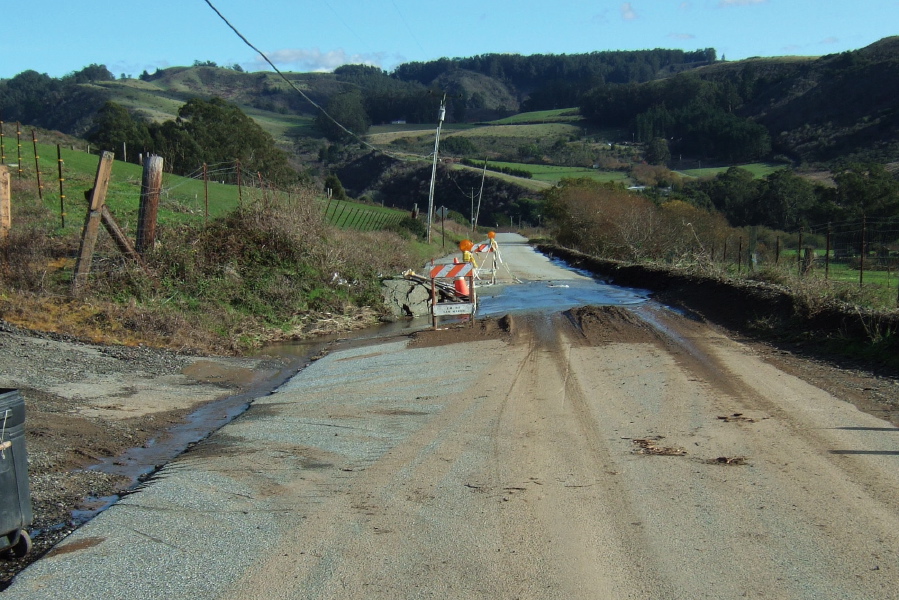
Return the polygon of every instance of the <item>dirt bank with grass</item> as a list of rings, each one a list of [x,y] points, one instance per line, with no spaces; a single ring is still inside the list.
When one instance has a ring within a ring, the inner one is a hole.
[[[724,279],[697,272],[680,272],[667,267],[623,262],[598,258],[552,244],[539,244],[538,248],[548,255],[560,258],[575,267],[592,272],[617,285],[651,290],[658,300],[698,313],[709,320],[738,331],[776,341],[815,345],[832,353],[841,350],[876,365],[899,371],[899,364],[894,357],[897,345],[895,333],[899,331],[899,313],[871,311],[830,300],[823,294],[818,295],[812,290],[792,291],[785,287],[749,279]]]

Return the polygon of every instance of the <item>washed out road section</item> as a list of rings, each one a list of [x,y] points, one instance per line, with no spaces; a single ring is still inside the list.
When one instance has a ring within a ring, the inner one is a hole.
[[[633,307],[597,307],[520,314],[333,352],[309,366],[273,394],[257,400],[242,416],[163,469],[149,483],[91,521],[20,575],[5,594],[17,598],[460,598],[893,598],[899,586],[899,429],[778,368],[746,346],[705,325],[649,303]]]

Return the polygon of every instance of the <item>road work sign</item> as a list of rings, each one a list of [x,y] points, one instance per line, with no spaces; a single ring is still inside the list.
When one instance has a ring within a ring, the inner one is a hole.
[[[471,263],[464,262],[457,264],[451,264],[437,265],[432,268],[430,272],[430,276],[432,279],[439,278],[453,278],[470,276],[473,266]]]
[[[434,316],[442,316],[457,315],[474,314],[475,310],[475,304],[468,302],[452,302],[450,303],[438,303],[433,306],[433,312]]]

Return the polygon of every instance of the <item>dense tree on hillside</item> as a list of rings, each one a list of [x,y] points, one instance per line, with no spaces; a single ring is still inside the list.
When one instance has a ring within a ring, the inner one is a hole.
[[[152,140],[147,124],[133,116],[124,108],[113,102],[107,102],[94,118],[94,125],[87,135],[87,139],[101,150],[118,152],[124,144],[133,150],[132,154],[148,150],[152,145]]]
[[[403,81],[416,81],[428,86],[443,72],[454,69],[464,69],[487,75],[504,81],[524,90],[536,89],[553,80],[591,80],[619,83],[638,81],[647,81],[655,77],[662,69],[694,63],[714,62],[716,57],[714,48],[690,52],[679,50],[656,49],[641,51],[609,51],[567,55],[539,54],[525,56],[517,54],[487,54],[464,58],[442,58],[434,61],[405,63],[395,68],[394,75]]]
[[[55,79],[28,69],[8,80],[0,82],[0,113],[7,122],[17,121],[50,129],[54,129],[73,134],[81,134],[89,127],[92,117],[106,100],[108,93],[100,88],[77,84],[76,79],[81,77],[80,72],[60,79]]]
[[[289,166],[286,154],[277,148],[273,138],[235,105],[218,98],[207,100],[193,98],[179,109],[178,119],[150,127],[155,151],[173,163],[173,171],[184,175],[193,172],[204,163],[211,164],[232,163],[240,159],[242,167],[250,171],[263,173],[268,179],[284,183],[295,180],[298,174]]]
[[[517,89],[525,98],[522,109],[529,111],[575,106],[579,104],[580,97],[594,86],[609,83],[621,84],[650,81],[664,71],[713,62],[717,59],[714,48],[693,52],[657,49],[644,51],[614,51],[567,55],[548,55],[486,54],[467,58],[441,59],[433,61],[404,63],[396,68],[392,75],[397,79],[429,86],[442,76],[455,70],[467,70],[494,78]],[[469,102],[467,108],[478,108]]]
[[[645,157],[648,163],[655,165],[666,165],[670,158],[670,152],[668,142],[664,137],[654,137],[646,146]]]
[[[707,82],[692,74],[680,74],[667,80],[644,84],[616,85],[604,84],[593,89],[582,97],[581,113],[599,126],[627,128],[634,132],[638,141],[648,142],[657,138],[669,139],[672,152],[735,162],[747,162],[764,157],[771,152],[770,135],[765,127],[739,116],[734,112],[743,102],[733,82]]]
[[[331,141],[347,141],[356,136],[364,135],[370,127],[370,121],[364,106],[364,99],[361,92],[355,88],[332,96],[327,102],[324,113],[320,112],[315,121],[316,127]]]
[[[434,120],[434,99],[429,95],[426,87],[420,83],[404,81],[392,76],[378,67],[366,65],[344,65],[334,70],[339,81],[351,84],[361,92],[365,111],[371,123],[385,124],[397,120],[405,120],[409,122],[429,122]]]
[[[831,192],[831,198],[838,207],[843,220],[859,221],[864,217],[899,217],[899,181],[881,164],[859,164],[849,164],[834,174],[836,189]]]
[[[111,81],[115,80],[115,76],[109,71],[105,65],[92,64],[83,69],[73,73],[66,77],[76,84],[89,83],[93,83],[99,81]]]

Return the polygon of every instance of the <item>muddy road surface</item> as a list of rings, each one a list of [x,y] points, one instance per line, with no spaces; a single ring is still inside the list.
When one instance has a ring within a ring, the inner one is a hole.
[[[78,530],[18,576],[2,595],[12,598],[194,598],[198,599],[363,598],[899,598],[899,427],[859,409],[837,373],[800,378],[798,368],[781,368],[776,356],[736,340],[713,327],[648,302],[512,314],[341,348],[312,364],[272,394],[256,400],[246,413],[161,470],[153,479]],[[523,282],[529,260],[524,249],[517,265],[507,253],[510,270]],[[581,277],[549,270],[542,282]]]

